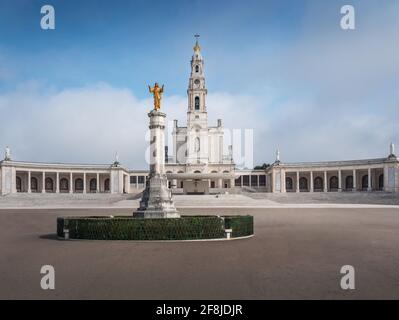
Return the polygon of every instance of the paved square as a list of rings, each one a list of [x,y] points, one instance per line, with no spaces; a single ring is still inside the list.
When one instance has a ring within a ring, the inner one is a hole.
[[[60,241],[55,239],[56,216],[69,215],[129,214],[132,210],[124,208],[92,209],[0,209],[0,299],[21,299],[91,299],[96,298],[115,299],[291,299],[397,299],[399,295],[399,208],[356,208],[280,208],[224,208],[192,208],[180,209],[183,214],[244,214],[253,214],[255,218],[255,237],[250,239],[212,242],[149,243],[114,241]],[[356,291],[343,291],[340,287],[340,267],[348,264],[354,266],[356,271]],[[46,264],[55,266],[56,289],[45,291],[40,288],[40,267]]]

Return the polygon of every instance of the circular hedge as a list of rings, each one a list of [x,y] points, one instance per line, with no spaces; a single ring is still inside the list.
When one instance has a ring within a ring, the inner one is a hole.
[[[130,216],[114,216],[72,217],[61,217],[57,218],[57,234],[59,238],[64,239],[118,240],[189,240],[212,239],[222,239],[227,237],[228,232],[231,232],[229,238],[236,238],[253,236],[253,216],[245,215],[247,216],[183,216],[179,218],[161,219],[154,219],[134,218]]]

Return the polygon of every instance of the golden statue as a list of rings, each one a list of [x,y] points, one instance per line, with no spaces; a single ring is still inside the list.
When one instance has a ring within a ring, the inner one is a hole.
[[[164,93],[164,85],[161,86],[163,87],[159,87],[158,83],[155,83],[154,87],[148,86],[149,88],[149,92],[153,94],[154,100],[154,110],[158,111],[160,108],[162,96],[163,91]]]

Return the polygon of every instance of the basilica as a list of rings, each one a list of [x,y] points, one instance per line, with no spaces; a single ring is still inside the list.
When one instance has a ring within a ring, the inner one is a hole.
[[[241,191],[282,193],[291,192],[331,192],[376,191],[399,192],[399,161],[394,152],[394,145],[391,144],[388,156],[375,159],[297,163],[286,163],[281,160],[278,151],[274,163],[260,170],[238,169],[234,163],[232,145],[228,149],[228,153],[224,154],[224,144],[223,125],[220,118],[214,126],[209,126],[206,100],[207,92],[204,71],[204,60],[197,40],[190,65],[191,69],[187,92],[188,96],[187,123],[181,127],[175,119],[172,133],[173,143],[172,154],[165,153],[166,172],[169,186],[174,194],[203,194],[236,193]],[[100,165],[95,164],[40,163],[13,160],[8,146],[4,158],[0,163],[0,195],[20,193],[139,193],[146,187],[148,171],[130,169],[119,163],[118,158],[111,164]]]

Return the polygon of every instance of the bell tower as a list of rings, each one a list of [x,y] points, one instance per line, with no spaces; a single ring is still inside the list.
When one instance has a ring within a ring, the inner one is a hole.
[[[188,105],[187,128],[193,128],[194,126],[198,129],[207,129],[207,119],[206,100],[207,90],[205,85],[204,68],[204,61],[201,53],[201,49],[199,45],[198,40],[199,35],[195,35],[197,39],[194,48],[194,53],[191,60],[191,71],[187,93],[188,95]]]

